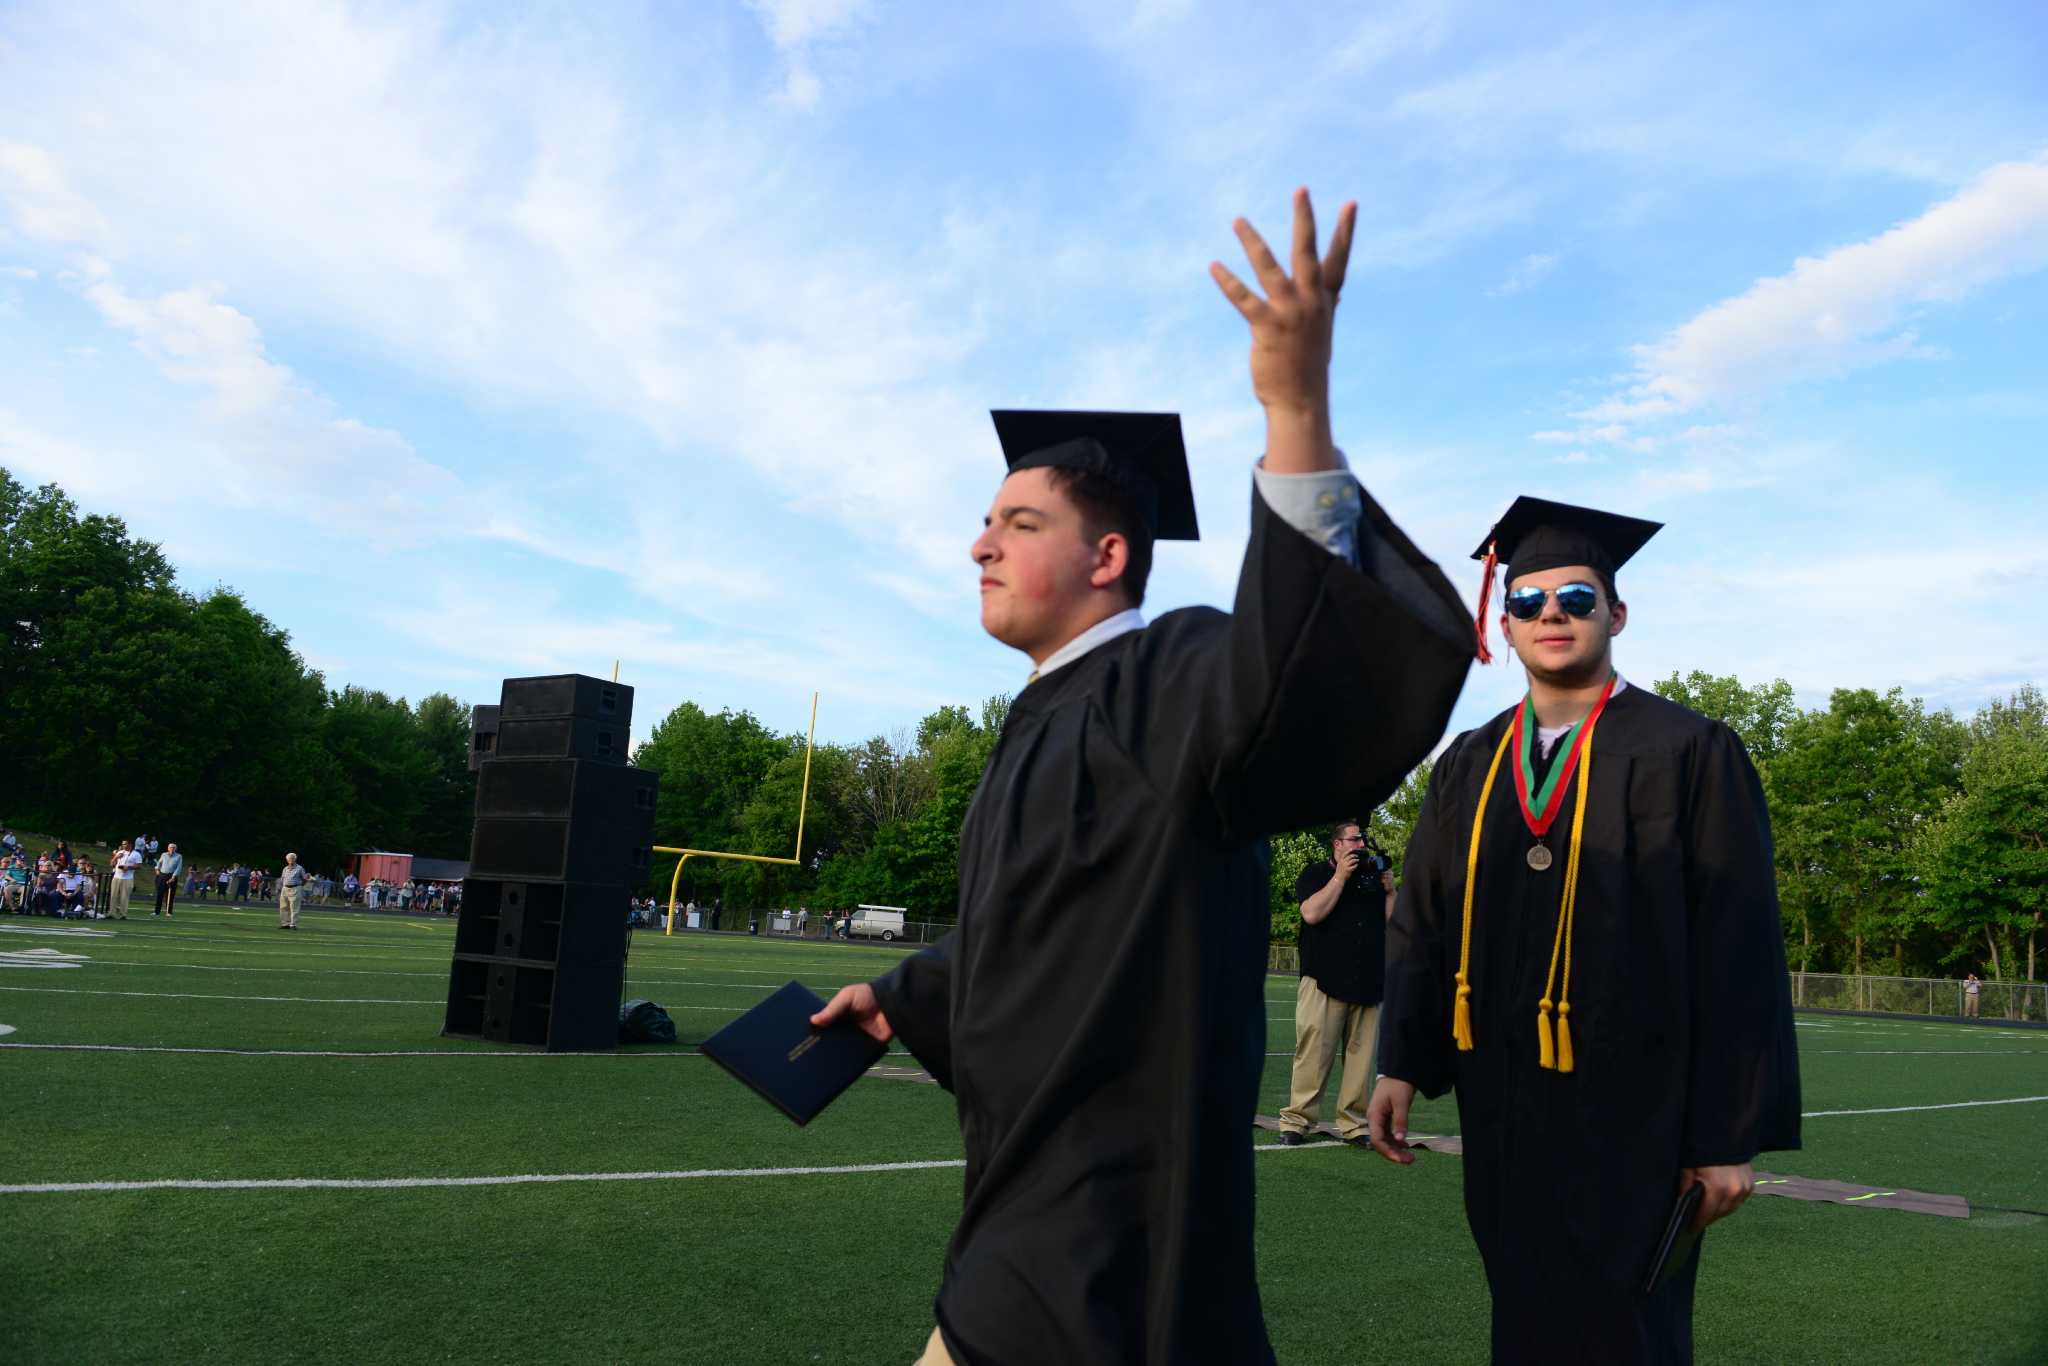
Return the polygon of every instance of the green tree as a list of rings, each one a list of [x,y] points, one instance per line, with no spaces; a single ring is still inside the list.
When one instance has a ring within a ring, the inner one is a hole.
[[[1758,687],[1747,687],[1735,676],[1714,676],[1696,669],[1682,678],[1676,673],[1652,685],[1659,695],[1726,724],[1737,734],[1759,769],[1766,767],[1782,746],[1786,729],[1798,712],[1791,685],[1782,678]]]
[[[1938,816],[1919,830],[1914,849],[1916,866],[1925,887],[1930,918],[1951,941],[1943,963],[1982,956],[1989,977],[1999,980],[2020,973],[2020,945],[2024,945],[2024,975],[2035,981],[2037,945],[2048,905],[2048,698],[2029,685],[2005,701],[1995,702],[1971,719],[1969,750],[1961,765],[1961,788],[1949,795]]]
[[[787,753],[787,741],[767,729],[747,711],[710,713],[687,701],[668,713],[634,754],[636,764],[661,774],[655,828],[656,844],[730,852],[750,852],[744,814],[771,767]],[[702,901],[714,895],[732,898],[733,889],[758,894],[761,874],[742,862],[692,858],[684,868],[681,896]],[[650,870],[650,884],[666,895],[679,856],[660,855]]]
[[[1835,691],[1828,710],[1798,714],[1784,728],[1782,746],[1766,770],[1790,957],[1803,972],[1830,957],[1844,969],[1861,974],[1869,966],[1865,950],[1874,941],[1891,949],[1893,971],[1904,970],[1907,938],[1925,919],[1911,849],[1918,829],[1934,817],[1957,786],[1966,733],[1947,711],[1930,713],[1896,689],[1882,695],[1866,689]]]
[[[473,828],[477,777],[468,767],[473,708],[447,694],[438,692],[423,699],[413,711],[412,718],[419,746],[430,764],[416,826],[409,838],[408,851],[427,858],[466,859]]]
[[[378,691],[351,686],[330,694],[323,730],[324,746],[335,764],[349,815],[346,831],[349,843],[357,850],[378,849],[417,852],[405,847],[419,827],[435,765],[423,746],[409,704]]]
[[[1270,844],[1269,887],[1272,944],[1298,944],[1302,923],[1299,904],[1294,897],[1296,881],[1307,866],[1330,856],[1331,844],[1321,831],[1310,830],[1292,832],[1274,837]]]

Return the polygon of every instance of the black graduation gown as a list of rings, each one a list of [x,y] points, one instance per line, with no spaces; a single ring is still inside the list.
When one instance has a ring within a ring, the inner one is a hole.
[[[1267,834],[1358,811],[1385,797],[1440,736],[1473,654],[1470,621],[1444,578],[1365,497],[1359,569],[1286,525],[1255,495],[1252,532],[1233,614],[1202,608],[1173,611],[1029,685],[1017,696],[962,827],[958,929],[874,984],[903,1043],[955,1094],[967,1158],[963,1215],[948,1249],[935,1314],[948,1349],[962,1363],[1270,1362],[1254,1270],[1251,1124],[1265,1055],[1265,983],[1269,917]]]
[[[1639,1290],[1673,1201],[1680,1167],[1744,1163],[1763,1151],[1799,1147],[1799,1079],[1767,813],[1757,774],[1732,730],[1633,685],[1612,697],[1595,729],[1573,946],[1570,1025],[1576,1070],[1568,1074],[1539,1068],[1536,1020],[1556,933],[1578,775],[1545,839],[1555,859],[1547,872],[1532,872],[1524,859],[1533,843],[1515,797],[1512,748],[1503,760],[1486,816],[1475,892],[1470,977],[1475,1050],[1459,1053],[1451,1036],[1466,865],[1474,812],[1496,746],[1520,707],[1459,738],[1439,757],[1406,859],[1390,935],[1388,992],[1381,1023],[1381,1069],[1434,1097],[1455,1087],[1460,1114],[1467,1216],[1492,1288],[1495,1362],[1690,1362],[1693,1265],[1650,1301]]]

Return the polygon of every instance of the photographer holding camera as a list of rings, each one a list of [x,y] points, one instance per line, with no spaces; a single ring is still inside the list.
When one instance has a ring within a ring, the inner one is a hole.
[[[1340,1139],[1355,1146],[1370,1147],[1366,1110],[1371,1088],[1380,1003],[1383,995],[1386,925],[1396,903],[1391,860],[1367,841],[1364,822],[1347,820],[1334,827],[1331,858],[1305,867],[1294,887],[1302,918],[1295,1050],[1288,1105],[1279,1115],[1281,1144],[1298,1145],[1319,1120],[1321,1102],[1340,1041],[1345,1058],[1334,1120]]]

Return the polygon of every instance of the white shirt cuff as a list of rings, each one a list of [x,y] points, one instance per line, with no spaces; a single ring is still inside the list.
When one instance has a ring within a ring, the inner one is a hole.
[[[1359,488],[1348,468],[1292,474],[1268,472],[1262,463],[1254,468],[1255,487],[1270,509],[1284,521],[1332,553],[1353,563],[1357,563],[1357,528],[1363,512]]]

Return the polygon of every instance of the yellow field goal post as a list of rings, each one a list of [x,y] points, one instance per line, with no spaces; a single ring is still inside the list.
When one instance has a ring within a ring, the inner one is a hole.
[[[664,935],[672,935],[676,913],[676,898],[683,867],[691,857],[721,859],[784,866],[800,866],[804,823],[807,808],[808,786],[814,742],[818,693],[814,691],[811,704],[811,716],[806,748],[795,849],[791,857],[785,858],[740,853],[654,845],[652,851],[658,854],[680,854],[673,874],[664,925]]]

